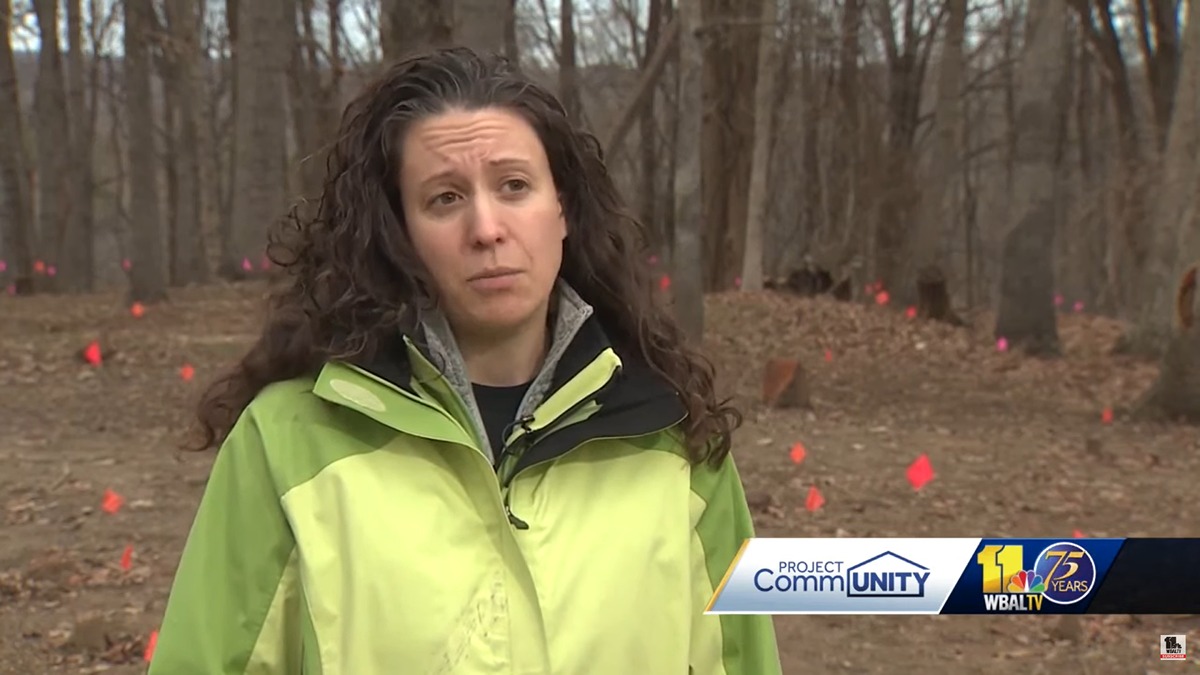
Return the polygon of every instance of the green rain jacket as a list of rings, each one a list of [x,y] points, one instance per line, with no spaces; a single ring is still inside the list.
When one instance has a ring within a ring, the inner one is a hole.
[[[462,361],[443,317],[426,320],[419,341],[406,338],[378,362],[356,366],[331,362],[314,378],[271,384],[247,407],[218,453],[176,573],[149,673],[153,675],[772,675],[781,671],[771,617],[702,614],[713,593],[753,526],[733,459],[716,468],[688,463],[677,427],[686,414],[677,395],[650,371],[619,359],[587,304],[560,283],[554,334],[546,364],[529,389],[496,470]]]

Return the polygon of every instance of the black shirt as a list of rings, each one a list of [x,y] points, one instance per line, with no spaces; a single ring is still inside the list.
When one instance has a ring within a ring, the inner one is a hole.
[[[480,412],[495,460],[498,460],[510,427],[515,420],[521,403],[531,383],[521,384],[523,385],[499,387],[472,384],[473,393]]]

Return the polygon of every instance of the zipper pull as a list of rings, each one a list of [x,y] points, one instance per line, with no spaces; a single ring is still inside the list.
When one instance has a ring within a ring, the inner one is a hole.
[[[531,433],[529,426],[534,420],[534,416],[532,414],[528,414],[515,420],[504,427],[502,434],[503,438],[507,439],[514,429],[519,426],[524,430],[526,434]]]
[[[523,429],[526,435],[522,440],[532,433],[529,426],[534,419],[533,415],[529,414],[511,423],[505,427],[503,434],[504,438],[508,437],[514,427],[519,426]],[[504,461],[511,452],[511,444],[505,443],[495,461],[494,468],[499,471]],[[526,441],[526,447],[529,445]]]
[[[505,490],[503,498],[503,507],[509,523],[515,528],[519,530],[529,530],[529,524],[513,514],[510,504],[510,497],[511,493],[507,490]]]
[[[512,526],[519,530],[528,530],[530,525],[516,516],[511,512],[511,507],[506,504],[505,507],[506,514],[509,521]]]
[[[517,423],[520,426],[527,436],[534,432],[530,429],[530,424],[535,420],[534,415],[528,414],[518,420]]]

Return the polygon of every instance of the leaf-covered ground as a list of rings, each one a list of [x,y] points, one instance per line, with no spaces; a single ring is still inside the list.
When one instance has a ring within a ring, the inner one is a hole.
[[[747,421],[737,435],[736,452],[761,536],[1067,536],[1197,536],[1195,484],[1200,477],[1200,436],[1189,426],[1133,424],[1119,413],[1155,378],[1155,365],[1109,355],[1121,328],[1111,321],[1074,313],[1061,315],[1062,360],[1040,361],[996,349],[988,316],[971,316],[973,328],[957,329],[908,319],[901,310],[763,294],[723,294],[708,298],[709,353],[720,370],[722,387],[740,403]],[[173,301],[133,318],[118,294],[0,299],[0,673],[143,673],[142,657],[157,620],[212,457],[178,452],[199,386],[248,345],[260,317],[261,285],[176,290]],[[1158,634],[1187,632],[1200,644],[1200,619],[1193,617],[1090,617],[1069,622],[1050,617],[780,617],[776,620],[787,673],[1062,673],[1167,673],[1157,658]],[[771,358],[799,358],[812,382],[813,410],[766,410],[760,403],[763,366]],[[919,492],[906,479],[906,467],[925,454],[935,475]],[[103,366],[88,366],[82,352],[92,340],[99,342]],[[1101,419],[1106,408],[1118,411],[1110,424]]]

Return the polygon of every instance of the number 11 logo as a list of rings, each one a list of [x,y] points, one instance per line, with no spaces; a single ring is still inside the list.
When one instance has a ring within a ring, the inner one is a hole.
[[[1023,570],[1023,547],[1019,545],[987,545],[977,554],[977,562],[982,568],[982,594],[996,594],[1018,592],[1029,592],[1024,588],[1018,589],[1011,587],[1014,580]]]
[[[1024,570],[1023,566],[1024,558],[1022,545],[988,545],[981,550],[977,557],[977,562],[983,567],[982,594],[1019,594],[1036,595],[1043,594],[1046,590],[1045,578],[1038,571],[1036,565],[1033,570]],[[1040,597],[1037,606],[1040,607]]]

